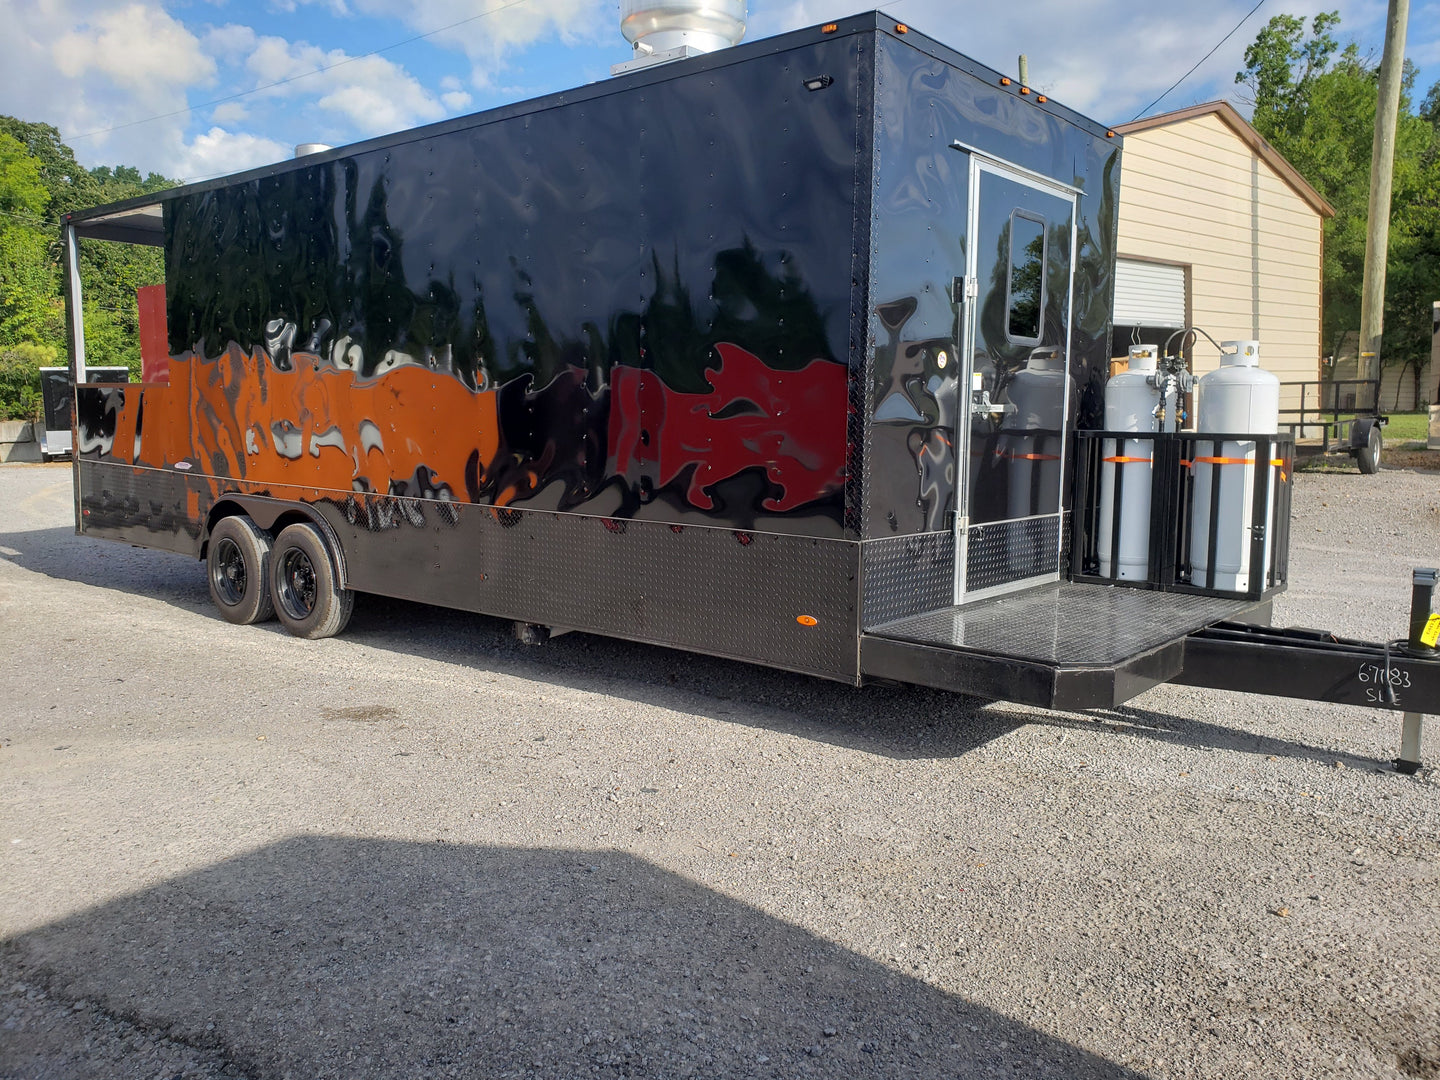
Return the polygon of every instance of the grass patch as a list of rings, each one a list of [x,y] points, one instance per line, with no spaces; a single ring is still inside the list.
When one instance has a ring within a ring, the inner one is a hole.
[[[1383,433],[1386,444],[1395,444],[1407,442],[1425,442],[1428,437],[1428,413],[1414,412],[1410,413],[1389,413],[1389,423],[1384,429]]]

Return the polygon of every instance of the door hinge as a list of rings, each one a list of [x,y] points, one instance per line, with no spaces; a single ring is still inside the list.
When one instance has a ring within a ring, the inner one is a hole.
[[[967,277],[954,277],[952,285],[953,299],[956,304],[963,304],[978,297],[978,278],[965,276]]]

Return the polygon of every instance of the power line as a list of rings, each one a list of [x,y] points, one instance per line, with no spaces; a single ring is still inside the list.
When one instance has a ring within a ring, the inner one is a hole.
[[[528,0],[507,0],[507,1],[477,14],[447,25],[344,60],[331,65],[323,66],[227,96],[187,107],[98,130],[68,137],[69,142],[106,134],[158,120],[185,114],[243,98],[265,90],[284,85],[318,74],[334,70],[364,59],[375,56],[453,29],[526,2]]]
[[[1179,79],[1136,115],[1131,122],[1139,119],[1168,95],[1182,83],[1219,49],[1262,6],[1265,0],[1260,0],[1222,39]]]

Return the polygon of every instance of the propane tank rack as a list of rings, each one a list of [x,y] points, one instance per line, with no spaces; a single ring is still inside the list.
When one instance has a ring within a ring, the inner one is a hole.
[[[1282,591],[1286,586],[1293,477],[1294,437],[1286,434],[1106,431],[1077,432],[1076,493],[1070,568],[1073,581],[1260,601]],[[1137,504],[1149,511],[1142,516],[1126,511]]]

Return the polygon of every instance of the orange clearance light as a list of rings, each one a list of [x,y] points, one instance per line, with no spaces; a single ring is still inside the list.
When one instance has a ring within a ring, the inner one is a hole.
[[[1031,92],[1030,88],[1022,86],[1020,90],[1021,95],[1025,95],[1028,96]]]
[[[1001,76],[999,80],[999,85],[1003,86],[1007,86],[1011,85],[1011,80],[1007,77]]]
[[[1048,101],[1047,95],[1042,94],[1037,96],[1037,102],[1044,103]]]
[[[905,24],[901,23],[897,23],[895,29],[898,34],[907,34],[910,28]]]
[[[826,23],[821,28],[823,34],[831,34],[838,31],[838,23],[835,23]]]
[[[1114,138],[1116,133],[1112,130],[1108,130],[1106,134],[1106,138]]]
[[[815,617],[808,615],[798,615],[795,620],[801,625],[808,627],[813,627],[817,625],[818,621]]]

